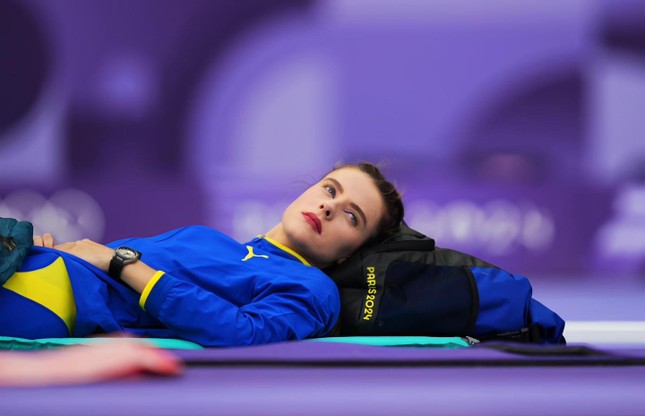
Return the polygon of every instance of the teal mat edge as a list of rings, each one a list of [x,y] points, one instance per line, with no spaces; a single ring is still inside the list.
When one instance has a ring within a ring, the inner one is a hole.
[[[471,346],[471,343],[466,339],[459,337],[437,337],[415,336],[350,336],[348,337],[335,337],[317,338],[306,340],[309,341],[322,342],[345,343],[378,346],[417,347],[420,348],[462,348]]]
[[[197,350],[205,348],[197,344],[186,340],[158,338],[108,337],[80,338],[52,338],[31,340],[22,338],[0,336],[0,350],[38,350],[55,348],[72,345],[89,345],[99,343],[114,342],[126,339],[132,341],[150,344],[159,348],[170,349]],[[315,338],[304,340],[303,342],[347,343],[352,344],[389,347],[443,348],[463,348],[471,345],[468,340],[460,337],[434,337],[412,336],[353,336],[351,337],[335,337]]]
[[[62,346],[79,345],[89,345],[99,343],[114,342],[126,340],[148,344],[165,349],[182,349],[187,350],[204,349],[198,344],[188,341],[176,339],[155,338],[111,337],[77,338],[58,338],[36,339],[35,340],[20,338],[0,336],[0,350],[35,350],[57,348]]]

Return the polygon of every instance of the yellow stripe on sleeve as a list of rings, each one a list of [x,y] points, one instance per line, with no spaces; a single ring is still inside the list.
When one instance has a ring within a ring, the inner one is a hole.
[[[3,287],[37,303],[48,309],[61,318],[67,327],[70,335],[72,334],[77,313],[72,286],[69,277],[68,272],[63,259],[60,257],[47,266],[40,269],[26,272],[17,272],[5,283]]]
[[[162,271],[157,271],[150,280],[149,280],[141,294],[139,302],[140,307],[145,311],[145,304],[150,293],[152,289],[156,284],[161,277],[166,273]]]

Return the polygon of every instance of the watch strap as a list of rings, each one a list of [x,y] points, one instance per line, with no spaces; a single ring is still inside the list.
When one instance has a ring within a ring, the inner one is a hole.
[[[109,266],[108,275],[114,279],[116,280],[120,280],[122,271],[125,265],[122,258],[119,257],[115,254],[111,260]]]
[[[116,280],[121,280],[121,276],[123,269],[126,265],[131,264],[139,260],[141,256],[141,253],[133,249],[127,247],[123,247],[123,248],[131,251],[136,253],[136,257],[127,258],[119,255],[119,251],[122,247],[120,247],[115,250],[115,253],[110,262],[108,272],[109,276]]]

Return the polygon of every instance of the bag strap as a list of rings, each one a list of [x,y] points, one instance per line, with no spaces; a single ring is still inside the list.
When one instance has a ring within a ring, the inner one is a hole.
[[[433,251],[435,248],[435,241],[431,238],[426,240],[410,240],[390,241],[368,248],[364,251],[364,255],[388,252],[401,251]]]

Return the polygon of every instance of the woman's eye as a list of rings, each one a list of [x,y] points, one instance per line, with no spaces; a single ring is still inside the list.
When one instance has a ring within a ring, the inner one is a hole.
[[[348,215],[353,225],[356,226],[358,225],[358,219],[356,215],[352,212],[347,212]]]
[[[335,198],[336,194],[336,190],[333,186],[327,185],[325,185],[324,188],[332,197],[333,198]]]

